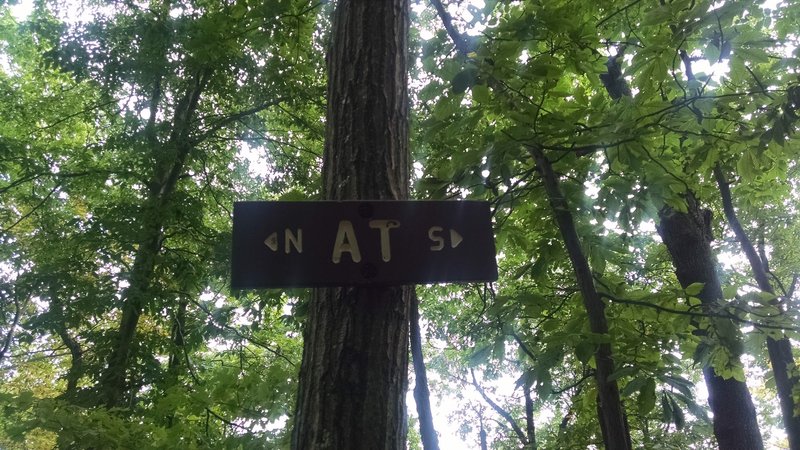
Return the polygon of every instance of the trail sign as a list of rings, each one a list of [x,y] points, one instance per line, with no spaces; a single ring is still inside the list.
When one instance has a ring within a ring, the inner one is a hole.
[[[234,207],[232,271],[232,285],[233,289],[314,286],[391,285],[454,282],[493,281],[498,278],[489,206],[487,202],[471,201],[321,201],[317,202],[235,202]]]

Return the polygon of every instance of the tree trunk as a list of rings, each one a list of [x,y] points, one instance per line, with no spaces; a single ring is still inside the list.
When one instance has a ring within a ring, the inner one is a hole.
[[[407,389],[409,301],[412,290],[407,287],[376,287],[317,289],[311,299],[304,334],[304,348],[291,448],[298,450],[327,449],[404,449],[406,444],[406,421],[405,398]],[[328,56],[328,108],[323,166],[323,194],[327,200],[379,200],[408,198],[408,120],[407,65],[408,0],[340,0],[334,13],[332,46]]]
[[[420,424],[420,430],[421,438],[424,450],[438,450],[439,448],[437,435],[432,420],[432,414],[425,363],[423,359],[421,333],[419,323],[420,318],[419,314],[418,299],[416,293],[412,293],[410,301],[410,331],[411,349],[415,378],[414,396],[417,408]]]
[[[131,349],[133,345],[139,318],[145,306],[151,301],[149,292],[157,257],[161,247],[166,212],[175,205],[172,200],[180,174],[183,170],[192,147],[190,140],[190,125],[195,115],[201,95],[211,74],[211,70],[199,70],[184,94],[175,107],[171,133],[167,143],[160,145],[156,141],[151,149],[157,157],[157,165],[150,183],[150,191],[143,207],[141,217],[142,223],[137,240],[139,244],[135,256],[128,287],[123,294],[120,326],[114,347],[109,356],[107,366],[100,381],[101,398],[108,407],[118,406],[127,388],[127,374]],[[160,98],[160,92],[156,89],[153,94],[155,99]],[[151,108],[151,113],[156,114],[158,108]]]
[[[661,211],[658,231],[672,258],[678,280],[684,288],[694,283],[705,283],[698,297],[709,310],[723,298],[719,279],[716,270],[716,263],[710,245],[711,237],[710,210],[702,211],[690,192],[687,196],[688,213],[683,213],[667,208]],[[709,393],[709,403],[714,416],[713,421],[714,431],[720,450],[754,450],[763,449],[763,444],[756,417],[755,409],[748,389],[745,383],[732,379],[724,379],[716,374],[712,367],[708,366],[702,369]]]
[[[527,446],[529,442],[525,433],[519,426],[511,413],[503,408],[491,399],[476,379],[473,368],[469,370],[471,375],[473,385],[477,391],[488,405],[499,415],[505,420],[512,429],[520,442],[523,446]]]
[[[532,381],[526,380],[523,386],[525,404],[526,426],[526,432],[528,440],[528,443],[524,450],[536,450],[537,448],[535,428],[534,417],[534,407],[531,390],[531,385]]]
[[[487,434],[485,430],[483,419],[482,411],[480,409],[478,413],[479,419],[479,432],[480,450],[488,450]]]
[[[185,344],[185,332],[186,314],[188,306],[188,300],[182,296],[179,302],[177,310],[174,314],[174,320],[171,332],[171,338],[172,346],[168,363],[168,377],[171,383],[177,381],[181,366],[186,353]]]
[[[590,267],[581,247],[580,242],[568,204],[560,189],[558,180],[550,162],[539,148],[533,147],[531,152],[541,173],[546,193],[558,227],[564,241],[583,299],[583,304],[587,314],[591,332],[599,334],[608,334],[608,325],[604,310],[605,305],[600,298],[595,287]],[[595,378],[597,383],[599,420],[605,446],[609,450],[630,450],[632,445],[626,423],[617,383],[614,379],[609,382],[608,378],[614,371],[614,363],[610,343],[598,344],[594,355],[596,363]]]
[[[792,395],[793,387],[798,385],[798,377],[789,375],[794,365],[794,360],[790,340],[785,337],[777,340],[767,336],[767,348],[776,384],[776,388],[781,408],[783,422],[791,450],[800,450],[800,416],[794,416],[796,406]],[[727,182],[720,166],[716,165],[714,169],[714,174],[720,190],[725,216],[736,236],[748,260],[755,279],[760,289],[774,295],[775,291],[769,279],[765,265],[765,261],[761,259],[738,219],[735,212],[731,193]]]
[[[13,340],[15,329],[18,325],[22,312],[22,307],[15,291],[10,295],[13,297],[14,311],[14,315],[3,341],[3,344],[0,348],[0,363],[2,363],[10,347]],[[6,297],[0,293],[3,301],[7,301],[7,297]]]
[[[70,366],[66,375],[67,386],[64,396],[70,399],[76,399],[78,383],[83,373],[83,351],[79,343],[70,334],[66,325],[66,311],[59,294],[56,288],[51,286],[49,290],[50,292],[50,311],[54,316],[51,328],[61,339],[65,347],[69,350],[71,359]]]
[[[67,386],[64,397],[75,401],[78,390],[78,382],[83,374],[83,350],[79,342],[69,334],[69,330],[67,327],[67,311],[55,285],[51,285],[48,289],[50,296],[49,309],[52,316],[52,321],[50,325],[50,330],[60,337],[62,342],[69,352],[70,358],[70,362],[66,377],[67,382]]]

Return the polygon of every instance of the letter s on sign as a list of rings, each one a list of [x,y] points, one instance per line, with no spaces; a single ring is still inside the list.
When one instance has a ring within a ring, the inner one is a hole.
[[[428,236],[431,241],[436,243],[430,247],[430,251],[441,251],[444,247],[444,238],[437,234],[444,230],[441,226],[434,226],[428,229]]]

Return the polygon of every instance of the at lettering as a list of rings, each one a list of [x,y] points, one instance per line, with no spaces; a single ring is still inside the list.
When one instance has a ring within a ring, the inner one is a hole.
[[[389,230],[391,229],[400,227],[400,223],[396,220],[388,219],[383,219],[379,220],[369,220],[369,227],[373,229],[378,229],[380,232],[381,254],[382,260],[388,263],[391,259],[391,248],[389,234]]]
[[[361,260],[361,255],[353,227],[352,223],[346,219],[339,222],[339,223],[332,255],[332,262],[336,264],[341,262],[342,253],[346,252],[350,253],[350,257],[354,263],[359,263]]]

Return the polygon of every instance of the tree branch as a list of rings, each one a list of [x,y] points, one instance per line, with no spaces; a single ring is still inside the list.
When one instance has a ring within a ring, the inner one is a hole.
[[[570,384],[563,387],[559,389],[553,389],[551,392],[556,395],[558,395],[567,391],[573,389],[582,385],[585,381],[594,376],[594,372],[591,370],[587,370],[582,377]]]
[[[0,350],[0,362],[4,359],[5,355],[9,349],[12,341],[15,329],[19,322],[21,315],[21,308],[19,300],[16,295],[13,295],[13,301],[15,309],[14,317],[8,329],[8,331],[4,339],[3,346]],[[3,295],[4,300],[7,300],[6,296]]]
[[[497,404],[486,394],[484,390],[477,381],[473,369],[470,369],[473,385],[481,396],[499,415],[503,417],[512,428],[522,444],[526,446],[529,442],[524,432],[516,422],[511,414]]]
[[[112,100],[92,105],[84,109],[69,115],[63,117],[50,124],[38,128],[43,130],[51,128],[56,126],[75,117],[93,110],[112,104],[117,103],[119,99],[113,98]]]
[[[763,263],[751,241],[743,228],[736,215],[732,201],[732,197],[728,182],[726,180],[719,162],[714,166],[713,171],[721,196],[724,214],[750,264],[751,270],[759,288],[763,291],[774,294],[774,290],[770,282]]]
[[[536,359],[535,356],[528,346],[524,343],[519,335],[515,332],[514,333],[513,331],[512,336],[517,343],[526,355],[535,363]]]
[[[206,408],[206,412],[213,416],[222,422],[226,425],[232,428],[237,428],[249,432],[253,431],[248,428],[231,421],[223,417],[209,408]]]
[[[286,99],[281,97],[272,101],[264,103],[260,105],[228,115],[211,126],[199,136],[194,139],[192,143],[196,145],[202,142],[219,130],[232,123],[249,116],[284,102]]]
[[[238,337],[248,341],[282,359],[289,363],[292,367],[296,367],[296,364],[287,357],[280,351],[272,348],[266,344],[255,339],[251,336],[246,336],[237,329],[227,324],[222,324],[217,322],[212,312],[195,300],[189,297],[191,302],[205,313],[211,319],[214,324],[222,329],[228,330],[234,333]]]
[[[16,221],[8,227],[0,231],[0,234],[5,234],[11,230],[20,223],[29,217],[39,209],[56,191],[61,185],[55,185],[50,191],[44,198],[27,213],[22,216]]]
[[[440,0],[431,0],[431,2],[435,8],[441,20],[457,51],[461,56],[466,57],[470,52],[468,45],[462,34],[457,31],[452,22],[452,18],[442,4]]]
[[[741,318],[735,315],[730,313],[700,312],[696,312],[688,310],[679,310],[665,307],[648,302],[619,298],[606,293],[601,292],[599,295],[616,303],[626,304],[651,308],[667,313],[695,317],[710,317],[728,319],[743,324],[753,326],[757,328],[763,328],[767,329],[800,331],[800,327],[771,325],[757,322]]]
[[[619,9],[604,18],[596,24],[597,29],[606,22],[611,19],[617,15],[626,11],[637,4],[642,2],[642,0],[635,0],[630,3],[622,8]]]

